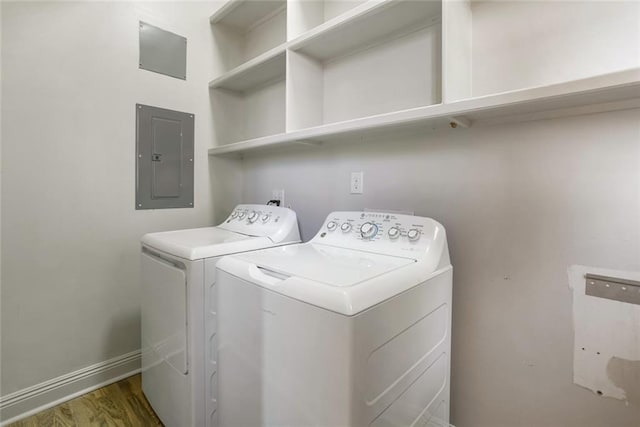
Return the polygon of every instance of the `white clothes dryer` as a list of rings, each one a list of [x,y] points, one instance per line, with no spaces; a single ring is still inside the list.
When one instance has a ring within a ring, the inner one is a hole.
[[[141,312],[142,364],[142,389],[152,407],[166,427],[204,426],[209,418],[215,417],[217,394],[215,389],[205,388],[205,370],[215,377],[217,370],[215,359],[215,335],[216,311],[205,311],[205,301],[215,300],[215,266],[220,256],[300,242],[296,213],[289,209],[260,205],[238,205],[227,219],[218,226],[147,234],[142,239],[142,289]],[[205,332],[205,320],[208,326]]]
[[[218,263],[219,373],[218,413],[220,427],[255,426],[446,426],[449,419],[452,275],[445,230],[441,224],[429,218],[388,213],[334,212],[328,216],[318,233],[310,242],[225,257]]]

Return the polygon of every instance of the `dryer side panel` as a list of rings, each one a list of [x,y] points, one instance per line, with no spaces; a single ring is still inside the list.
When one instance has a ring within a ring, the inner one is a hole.
[[[170,364],[175,370],[183,374],[188,373],[187,342],[187,310],[186,277],[185,270],[144,252],[142,258],[142,290],[145,300],[142,305],[142,333],[145,344],[163,360]]]
[[[160,418],[166,426],[175,426],[186,425],[182,422],[190,419],[190,395],[188,373],[190,367],[188,362],[187,313],[187,290],[186,271],[164,260],[143,252],[141,256],[142,298],[141,304],[142,364],[142,386],[145,395]]]
[[[205,359],[204,362],[205,372],[204,376],[205,386],[205,427],[218,427],[218,422],[217,406],[218,394],[218,329],[217,325],[218,321],[218,291],[216,285],[216,265],[220,257],[206,259],[204,266],[204,350]]]

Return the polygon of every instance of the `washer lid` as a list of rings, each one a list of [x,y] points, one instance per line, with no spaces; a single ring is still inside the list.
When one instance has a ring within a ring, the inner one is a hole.
[[[215,227],[200,228],[152,233],[144,235],[142,239],[142,244],[169,254],[190,260],[207,258],[267,247],[274,244],[266,237],[253,237]]]
[[[235,257],[267,271],[287,277],[298,277],[336,287],[349,287],[410,264],[415,264],[415,260],[354,250],[335,247],[319,244],[308,243],[273,248],[256,252],[239,254]]]

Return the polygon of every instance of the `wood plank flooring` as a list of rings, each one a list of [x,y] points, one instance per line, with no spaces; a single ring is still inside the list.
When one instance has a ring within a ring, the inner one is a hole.
[[[8,426],[9,427],[79,427],[90,426],[113,427],[163,427],[162,423],[152,409],[142,392],[141,383],[141,376],[138,374],[59,405]]]

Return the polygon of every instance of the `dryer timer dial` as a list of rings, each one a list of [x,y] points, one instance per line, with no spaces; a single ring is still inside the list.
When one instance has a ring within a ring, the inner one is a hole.
[[[411,241],[416,241],[420,239],[421,235],[420,231],[417,229],[410,229],[407,233],[407,238]]]

